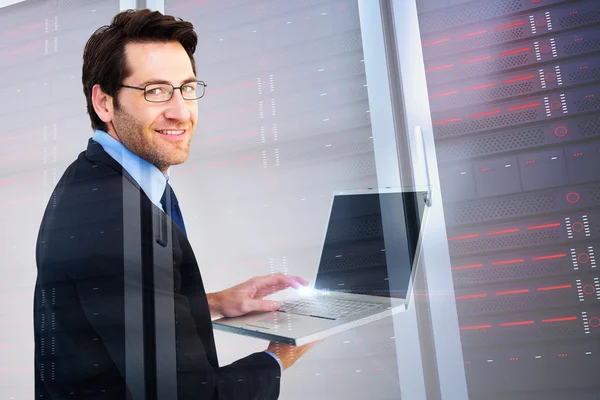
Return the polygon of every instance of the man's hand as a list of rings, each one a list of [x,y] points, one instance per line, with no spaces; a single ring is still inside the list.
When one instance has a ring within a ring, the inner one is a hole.
[[[267,296],[290,287],[297,288],[308,285],[308,281],[300,277],[286,275],[282,273],[277,274],[255,277],[238,285],[225,290],[207,295],[210,310],[212,318],[225,317],[237,317],[254,311],[265,312],[274,311],[279,308],[279,304],[274,301],[263,299]]]
[[[266,350],[275,354],[280,360],[282,364],[282,369],[284,370],[290,367],[302,356],[313,347],[325,340],[323,339],[317,341],[300,346],[294,346],[275,342],[271,342]]]

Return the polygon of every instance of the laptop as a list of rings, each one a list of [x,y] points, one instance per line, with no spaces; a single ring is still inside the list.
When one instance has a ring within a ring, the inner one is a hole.
[[[425,220],[429,194],[427,190],[390,188],[335,192],[332,204],[316,278],[312,286],[292,292],[285,301],[280,301],[280,310],[272,312],[250,314],[233,318],[222,318],[212,321],[215,329],[262,339],[299,346],[400,313],[407,309],[420,246],[420,239]]]

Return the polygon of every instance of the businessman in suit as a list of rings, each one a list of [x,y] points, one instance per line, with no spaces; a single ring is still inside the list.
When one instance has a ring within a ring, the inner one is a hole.
[[[232,317],[258,311],[275,311],[279,305],[263,297],[280,290],[308,284],[303,278],[280,274],[257,277],[221,292],[206,294],[175,193],[169,183],[169,166],[183,163],[187,159],[198,116],[198,101],[204,94],[205,84],[198,80],[193,55],[198,41],[191,24],[157,12],[132,10],[116,15],[110,25],[100,28],[89,38],[84,51],[82,82],[94,133],[85,151],[65,170],[49,201],[40,227],[36,250],[37,274],[34,302],[35,355],[35,399],[278,399],[281,373],[315,344],[297,347],[271,343],[265,351],[252,354],[227,366],[218,365],[211,319],[220,316]]]

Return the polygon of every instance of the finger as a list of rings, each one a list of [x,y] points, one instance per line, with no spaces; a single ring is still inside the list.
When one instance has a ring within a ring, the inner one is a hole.
[[[292,286],[290,287],[299,288],[301,285],[295,279],[282,273],[277,273],[277,274],[258,277],[256,283],[259,289],[269,286],[286,288]]]
[[[293,276],[294,279],[298,282],[304,286],[305,286],[309,285],[309,281],[299,276]]]
[[[247,304],[245,308],[250,312],[256,311],[261,312],[268,312],[275,311],[279,309],[279,303],[275,301],[260,299],[254,299],[252,300],[248,300]]]
[[[279,310],[279,304],[275,301],[271,300],[257,299],[250,299],[243,302],[242,311],[245,315],[252,312],[264,312],[275,311]]]
[[[286,278],[286,282],[289,281],[289,286],[291,286],[297,289],[303,286],[307,286],[309,283],[309,281],[299,276],[293,275],[282,275]]]
[[[274,286],[268,286],[264,288],[259,289],[256,293],[254,297],[256,298],[260,298],[268,296],[276,293],[282,290],[286,289],[290,287],[289,285],[278,285]]]

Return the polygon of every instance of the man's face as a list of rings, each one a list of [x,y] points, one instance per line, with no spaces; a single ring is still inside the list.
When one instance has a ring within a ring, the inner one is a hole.
[[[143,91],[123,87],[118,94],[119,107],[115,109],[108,133],[120,141],[131,151],[165,172],[169,166],[183,163],[187,159],[198,116],[197,100],[183,100],[180,90],[175,90],[171,99],[167,102],[153,103],[145,100]],[[193,71],[190,59],[181,44],[177,42],[167,43],[131,43],[126,45],[125,52],[128,67],[132,74],[121,83],[125,85],[143,87],[151,83],[171,83],[175,88],[191,81],[197,81]]]

